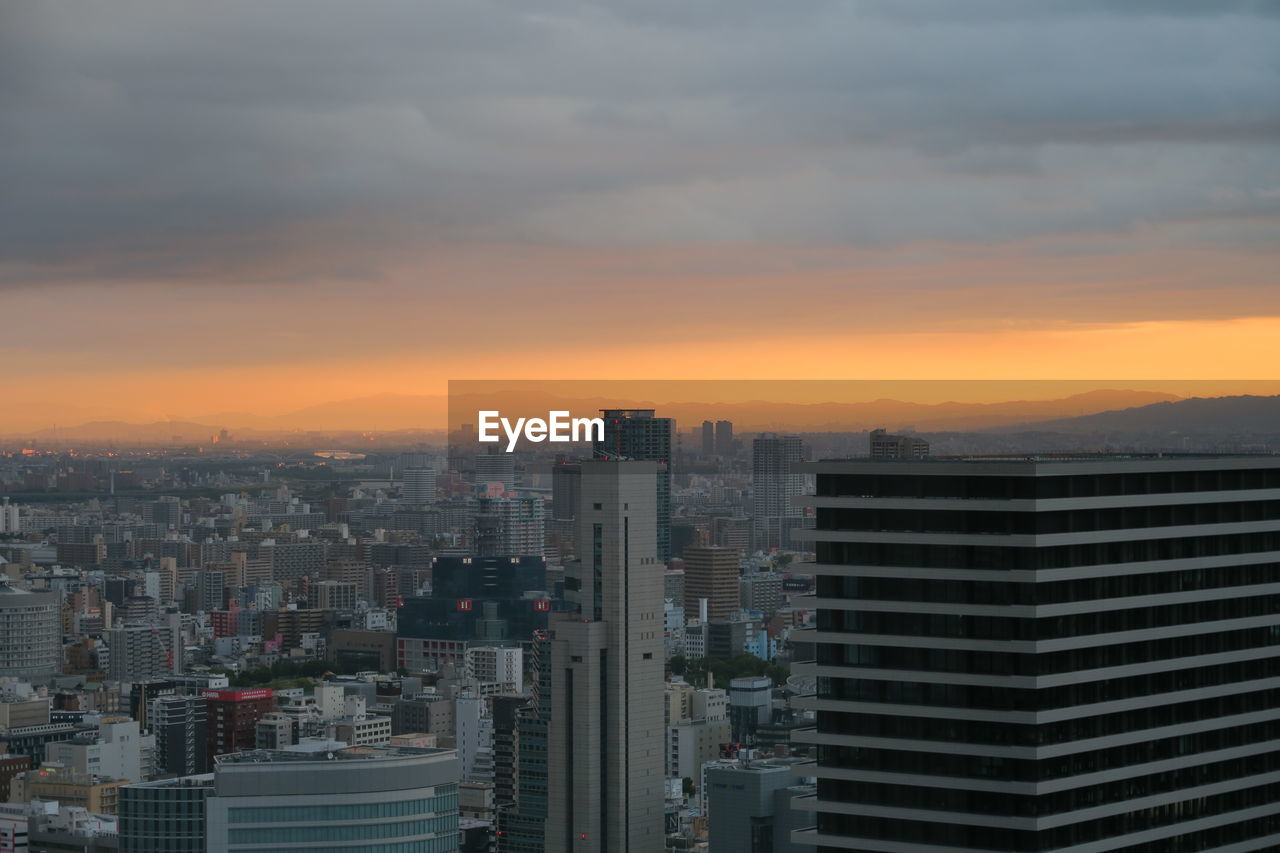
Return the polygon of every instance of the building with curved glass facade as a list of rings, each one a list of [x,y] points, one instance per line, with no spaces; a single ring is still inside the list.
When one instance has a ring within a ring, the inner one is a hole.
[[[321,850],[365,853],[453,853],[459,847],[457,785],[460,773],[455,750],[365,746],[318,752],[259,750],[218,756],[213,793],[207,800],[208,849],[237,853],[316,853]]]

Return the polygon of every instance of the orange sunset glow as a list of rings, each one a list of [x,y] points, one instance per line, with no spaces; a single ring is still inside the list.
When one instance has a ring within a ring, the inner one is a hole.
[[[1220,393],[1259,393],[1280,362],[1280,269],[1272,17],[1058,5],[1038,16],[1015,4],[999,12],[911,12],[894,3],[834,4],[786,13],[752,6],[728,40],[695,11],[399,8],[368,16],[345,4],[307,4],[303,29],[290,2],[244,16],[210,3],[168,20],[132,2],[88,5],[80,18],[52,4],[16,3],[0,48],[22,71],[7,108],[9,226],[0,239],[0,362],[7,365],[0,435],[93,423],[181,420],[236,426],[286,415],[289,428],[408,426],[426,410],[401,403],[343,405],[373,397],[443,397],[449,379],[956,379],[1225,380]],[[661,72],[635,74],[637,60],[663,56]],[[1134,42],[1164,46],[1138,56]]]

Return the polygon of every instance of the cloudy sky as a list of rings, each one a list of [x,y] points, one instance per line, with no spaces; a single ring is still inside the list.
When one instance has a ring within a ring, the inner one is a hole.
[[[382,392],[440,393],[447,378],[843,377],[1274,378],[1280,345],[1280,4],[1266,1],[804,0],[412,0],[6,1],[0,11],[0,357],[28,418],[191,416],[230,409],[275,413],[311,403]]]

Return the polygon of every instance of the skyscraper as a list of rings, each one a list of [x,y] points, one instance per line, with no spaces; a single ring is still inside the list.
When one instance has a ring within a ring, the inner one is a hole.
[[[671,557],[670,537],[671,515],[670,503],[672,442],[675,426],[674,419],[655,417],[655,409],[609,409],[601,411],[604,422],[604,440],[594,442],[593,455],[598,459],[650,460],[660,463],[656,476],[657,558],[665,564]],[[577,545],[581,551],[586,548],[580,540]]]
[[[714,456],[716,451],[714,425],[712,421],[708,420],[704,420],[701,426],[701,449],[704,456]]]
[[[582,463],[578,540],[584,544],[582,559],[565,567],[567,612],[552,617],[550,651],[550,719],[548,735],[548,802],[544,842],[547,853],[658,853],[664,846],[663,606],[663,563],[656,557],[656,491],[653,484],[660,467],[653,462],[600,460]]]
[[[552,490],[552,498],[551,517],[556,520],[572,520],[578,504],[578,480],[579,470],[576,464],[577,459],[564,454],[557,454],[551,474]]]
[[[727,456],[732,455],[734,448],[734,431],[733,422],[726,420],[721,420],[716,422],[715,427],[715,447],[717,455]]]
[[[753,440],[753,495],[755,544],[758,549],[787,548],[791,546],[791,530],[803,518],[804,510],[795,504],[794,499],[803,493],[804,475],[795,467],[803,460],[803,446],[800,438],[795,435],[779,436],[773,433],[764,433]]]
[[[804,465],[817,475],[816,662],[795,669],[817,677],[817,695],[797,702],[817,711],[817,728],[792,737],[817,745],[815,827],[795,834],[822,850],[902,851],[911,849],[1154,853],[1163,851],[1275,849],[1280,828],[1280,686],[1280,461],[1265,457],[1093,458],[1075,460],[821,462]]]
[[[714,620],[728,619],[739,610],[740,552],[736,549],[711,546],[687,548],[684,553],[684,607],[687,620],[699,617],[701,599],[707,599],[708,618]]]

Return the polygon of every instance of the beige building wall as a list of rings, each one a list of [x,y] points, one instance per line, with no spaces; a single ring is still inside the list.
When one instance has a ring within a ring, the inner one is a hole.
[[[664,774],[663,583],[665,568],[657,559],[656,462],[600,461],[582,462],[580,504],[577,514],[580,561],[566,567],[566,595],[571,610],[551,622],[552,712],[548,746],[549,792],[545,842],[547,853],[661,853],[664,845]]]

